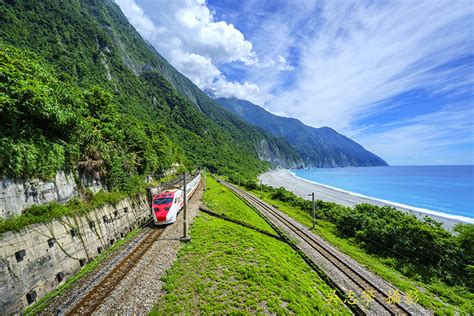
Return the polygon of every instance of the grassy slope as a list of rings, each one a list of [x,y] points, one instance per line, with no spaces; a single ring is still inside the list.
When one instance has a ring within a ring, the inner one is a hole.
[[[366,252],[351,240],[338,237],[336,230],[335,225],[327,221],[318,219],[316,232],[344,252],[380,276],[405,292],[416,291],[420,304],[432,310],[437,314],[443,315],[447,315],[459,313],[474,315],[474,295],[464,288],[458,287],[449,287],[441,283],[429,284],[408,278],[398,271],[393,266],[394,262],[389,259],[379,257]],[[305,225],[310,226],[312,225],[310,214],[280,201],[271,199],[268,193],[264,193],[263,199],[287,214]],[[254,191],[255,196],[259,196],[260,191]]]
[[[284,242],[231,222],[202,213],[194,222],[191,233],[193,239],[180,250],[178,260],[164,278],[166,292],[157,303],[152,314],[199,313],[214,313],[218,314],[239,313],[261,313],[265,312],[283,314],[293,313],[302,314],[346,314],[350,313],[339,299],[329,305],[328,300],[331,290],[291,247]],[[269,232],[275,233],[269,225],[231,192],[208,176],[208,188],[203,199],[213,211],[244,222]]]

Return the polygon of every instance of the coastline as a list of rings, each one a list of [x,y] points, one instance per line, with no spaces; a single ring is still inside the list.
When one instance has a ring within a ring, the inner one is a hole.
[[[428,216],[442,223],[445,228],[451,229],[457,224],[463,222],[474,223],[474,219],[460,217],[435,211],[427,210],[398,203],[374,198],[328,186],[298,177],[286,169],[277,169],[260,175],[258,178],[265,184],[275,187],[282,187],[305,199],[309,199],[308,195],[314,192],[317,199],[336,203],[347,206],[354,206],[358,204],[365,203],[381,206],[390,206],[405,212],[409,212],[420,218]]]

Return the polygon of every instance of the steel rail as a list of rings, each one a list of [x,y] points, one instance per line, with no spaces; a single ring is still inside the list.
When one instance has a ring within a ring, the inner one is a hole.
[[[156,229],[151,229],[147,236],[111,271],[90,291],[73,308],[66,315],[90,315],[95,311],[116,286],[128,273],[159,237],[164,230],[164,228],[154,228]]]
[[[93,313],[114,289],[143,256],[164,231],[166,227],[158,228],[154,228],[149,228],[150,232],[148,232],[146,237],[121,261],[91,290],[66,314],[68,315],[89,315]],[[167,189],[182,185],[182,179],[178,177],[162,184],[164,189]],[[147,224],[152,223],[152,216],[141,226],[142,228]]]
[[[281,214],[271,206],[247,192],[241,189],[236,187],[229,183],[219,179],[219,181],[238,195],[247,201],[256,208],[260,208],[261,211],[267,212],[304,241],[313,249],[319,253],[324,258],[341,272],[356,285],[359,289],[370,291],[374,294],[374,298],[380,306],[391,314],[396,315],[408,315],[413,314],[397,302],[389,303],[388,300],[389,295],[381,288],[348,264],[345,260],[332,250],[328,248],[311,234],[297,226]]]

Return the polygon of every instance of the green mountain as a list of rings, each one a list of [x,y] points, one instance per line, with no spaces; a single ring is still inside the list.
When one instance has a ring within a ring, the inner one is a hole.
[[[286,140],[268,134],[261,129],[246,123],[235,115],[223,109],[165,61],[136,31],[112,0],[56,0],[34,1],[20,0],[0,0],[0,153],[0,176],[51,178],[59,168],[99,174],[111,188],[123,189],[131,186],[130,179],[156,173],[169,167],[176,161],[189,166],[202,165],[219,172],[237,171],[250,176],[262,171],[270,166],[268,161],[287,167],[300,165],[302,160]]]
[[[383,159],[368,151],[356,142],[328,127],[316,128],[310,127],[295,119],[282,117],[275,115],[254,104],[244,100],[220,98],[216,100],[225,108],[235,113],[249,123],[262,128],[271,134],[277,137],[283,137],[289,142],[302,158],[306,166],[319,167],[337,167],[360,166],[386,166],[387,164]]]

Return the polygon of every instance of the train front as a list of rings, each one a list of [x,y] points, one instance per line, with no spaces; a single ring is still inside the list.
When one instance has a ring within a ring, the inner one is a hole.
[[[163,192],[153,197],[152,206],[154,223],[157,225],[162,225],[171,223],[175,220],[175,216],[173,216],[173,206],[174,192]]]

